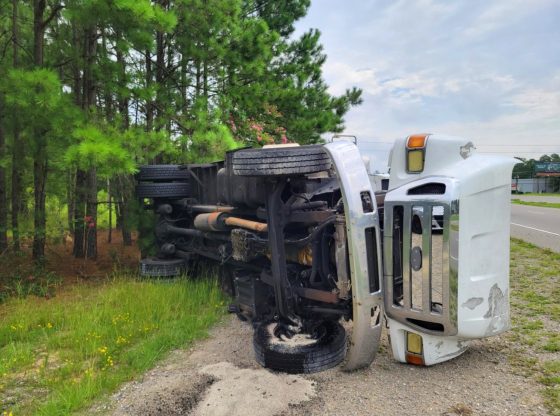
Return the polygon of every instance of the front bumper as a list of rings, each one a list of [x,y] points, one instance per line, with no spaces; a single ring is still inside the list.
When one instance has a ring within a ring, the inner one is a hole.
[[[353,328],[347,356],[344,368],[348,371],[368,366],[376,356],[380,340],[382,316],[383,318],[382,278],[381,245],[378,212],[372,187],[360,154],[356,146],[349,142],[340,141],[327,144],[325,148],[331,158],[339,179],[344,202],[347,233],[352,293],[353,313]]]

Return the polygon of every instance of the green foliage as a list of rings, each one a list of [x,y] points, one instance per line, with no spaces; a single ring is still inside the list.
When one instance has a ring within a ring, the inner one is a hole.
[[[512,199],[511,202],[515,204],[544,207],[553,208],[560,208],[560,203],[554,203],[542,201],[539,202],[535,201],[525,201],[518,199]]]
[[[12,114],[16,113],[20,124],[32,139],[32,144],[41,138],[35,137],[32,133],[38,130],[44,133],[47,140],[55,142],[61,140],[71,131],[73,121],[79,119],[79,115],[68,100],[68,96],[62,92],[62,85],[55,71],[45,69],[25,70],[11,69],[8,73],[6,78],[0,82],[0,93],[4,94],[7,109]]]
[[[516,164],[513,169],[512,178],[524,179],[531,178],[535,177],[535,162],[560,162],[560,154],[554,153],[550,155],[544,155],[540,157],[538,161],[534,159],[529,159],[519,158],[522,162]],[[553,189],[556,192],[560,191],[560,178],[556,177],[547,178]]]
[[[180,279],[164,284],[121,277],[96,288],[79,285],[48,301],[34,298],[11,299],[0,307],[0,395],[6,398],[0,406],[0,411],[12,411],[16,414],[65,415],[85,407],[100,395],[113,391],[122,383],[151,367],[169,351],[205,336],[208,328],[222,316],[224,306],[217,284],[214,279],[198,280]]]
[[[32,295],[34,296],[48,298],[54,296],[56,288],[60,285],[60,278],[55,274],[51,272],[47,272],[37,267],[31,267],[27,271],[26,268],[20,268],[12,271],[9,276],[1,278],[2,282],[2,286],[0,290],[0,304],[8,299],[14,297],[21,298],[25,298]]]
[[[511,246],[511,262],[510,277],[511,283],[512,331],[507,336],[516,342],[512,346],[510,361],[523,375],[533,377],[543,385],[542,393],[546,404],[552,415],[558,415],[560,407],[560,361],[557,354],[560,349],[560,338],[557,330],[560,320],[560,254],[537,248],[529,243],[513,239]]]
[[[361,102],[361,91],[353,88],[340,96],[331,96],[321,74],[326,59],[317,30],[310,30],[297,38],[293,37],[295,22],[306,14],[311,0],[177,0],[168,2],[144,0],[77,0],[68,2],[8,2],[0,10],[0,33],[5,40],[0,58],[0,93],[3,99],[1,126],[6,134],[7,150],[0,155],[0,165],[8,171],[7,183],[11,183],[11,170],[22,177],[20,190],[23,208],[19,214],[20,229],[28,231],[34,209],[42,219],[40,197],[36,208],[30,203],[38,194],[47,193],[47,235],[51,224],[63,230],[75,206],[78,213],[86,211],[83,183],[76,183],[76,169],[98,176],[98,191],[107,191],[106,184],[111,183],[112,196],[127,207],[118,213],[132,213],[133,174],[141,164],[160,163],[208,162],[222,159],[224,152],[238,147],[287,142],[316,143],[325,132],[338,132],[343,129],[344,117],[351,107]],[[37,32],[33,24],[35,13],[43,13],[44,30]],[[35,59],[32,52],[38,39],[43,49],[43,59]],[[14,3],[19,17],[13,25],[12,16]],[[10,42],[14,32],[18,42]],[[41,177],[47,178],[43,190]],[[93,191],[86,197],[95,200]],[[144,221],[125,221],[137,224]]]
[[[76,144],[69,146],[65,156],[66,163],[74,163],[79,167],[84,170],[94,167],[98,167],[104,170],[97,172],[103,176],[108,176],[119,173],[129,173],[134,171],[135,165],[127,151],[122,145],[119,135],[114,135],[95,125],[90,124],[73,130],[73,138]]]
[[[41,122],[45,121],[49,113],[59,108],[61,96],[61,85],[57,76],[53,71],[46,69],[38,69],[29,71],[13,69],[9,71],[7,78],[4,83],[4,91],[6,95],[6,104],[14,107],[17,111],[25,112],[30,114],[30,118],[39,117]]]
[[[229,128],[225,125],[221,123],[217,112],[209,114],[203,110],[197,113],[196,123],[193,127],[193,134],[187,140],[186,162],[197,163],[212,162],[223,159],[224,152],[237,148],[239,145],[235,140]]]

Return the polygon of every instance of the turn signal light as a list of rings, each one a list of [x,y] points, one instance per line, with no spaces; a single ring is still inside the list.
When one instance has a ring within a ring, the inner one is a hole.
[[[407,151],[407,173],[421,173],[424,169],[424,163],[426,147],[429,134],[416,134],[408,137],[406,145]]]
[[[407,163],[407,168],[408,172],[413,173],[418,173],[423,171],[424,167],[424,150],[423,149],[419,150],[409,150],[407,157],[408,158]]]
[[[422,355],[423,351],[422,344],[422,337],[419,335],[415,333],[410,332],[406,332],[407,340],[407,351],[414,354]]]
[[[417,148],[423,148],[425,147],[428,136],[428,134],[416,134],[408,137],[407,143],[407,147],[408,149]]]
[[[423,356],[423,352],[422,337],[415,333],[409,332],[405,332],[406,340],[406,349],[407,351],[405,355],[406,361],[407,363],[415,365],[425,365]]]
[[[424,360],[422,356],[415,355],[413,354],[407,353],[406,356],[406,362],[409,364],[424,366],[425,365]]]

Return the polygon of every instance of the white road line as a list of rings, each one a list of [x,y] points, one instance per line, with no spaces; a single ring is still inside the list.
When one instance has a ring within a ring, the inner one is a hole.
[[[560,237],[560,234],[544,230],[519,224],[513,223],[510,224],[513,225],[529,229],[541,232],[548,234],[554,235]]]

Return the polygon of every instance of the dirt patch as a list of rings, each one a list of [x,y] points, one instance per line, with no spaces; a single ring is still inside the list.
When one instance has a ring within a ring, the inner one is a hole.
[[[48,244],[46,248],[46,257],[47,269],[52,271],[61,277],[68,283],[74,283],[76,278],[103,278],[116,269],[124,269],[137,270],[140,257],[140,253],[136,242],[137,238],[136,233],[133,233],[133,240],[131,246],[124,246],[122,238],[122,232],[113,229],[111,243],[108,242],[108,230],[98,230],[97,243],[97,258],[93,260],[77,259],[72,256],[72,242],[67,242],[60,244]]]
[[[72,241],[55,242],[49,241],[45,249],[45,271],[54,273],[66,284],[76,283],[76,278],[103,278],[117,269],[126,269],[137,270],[140,257],[140,252],[136,243],[137,238],[136,233],[132,234],[132,245],[124,246],[121,232],[113,229],[111,242],[108,243],[108,230],[99,230],[97,243],[98,253],[96,260],[75,258],[72,254]],[[0,272],[0,284],[4,278],[18,274],[26,278],[33,277],[36,271],[31,260],[31,240],[23,240],[22,241],[22,251],[17,255],[7,252],[0,255],[0,260],[4,266]]]
[[[176,374],[165,377],[157,383],[145,386],[143,385],[135,386],[121,403],[114,415],[176,416],[190,414],[199,402],[207,389],[214,383],[215,379],[208,375],[194,374],[188,377],[188,381],[183,377]]]
[[[386,334],[383,335],[382,347],[375,361],[369,368],[349,373],[337,368],[311,375],[295,376],[269,372],[259,367],[253,359],[251,326],[232,318],[213,329],[210,338],[199,343],[189,350],[175,351],[164,363],[145,375],[143,380],[129,384],[113,397],[108,405],[94,410],[115,415],[194,415],[255,414],[291,416],[300,415],[395,415],[411,414],[434,415],[450,414],[477,415],[546,415],[538,385],[534,380],[516,374],[508,363],[508,357],[513,351],[505,335],[475,342],[466,353],[456,359],[429,368],[408,366],[395,362],[391,355]],[[272,404],[265,413],[263,402]],[[212,383],[200,384],[200,380],[212,380]],[[86,414],[94,413],[90,408]]]
[[[194,412],[194,416],[244,416],[248,413],[248,409],[259,409],[258,414],[264,416],[271,416],[286,410],[291,405],[297,405],[310,399],[315,393],[314,383],[299,376],[271,372],[264,369],[241,369],[228,362],[221,362],[201,368],[201,373],[214,377],[219,380],[211,386],[203,400],[199,403]]]

